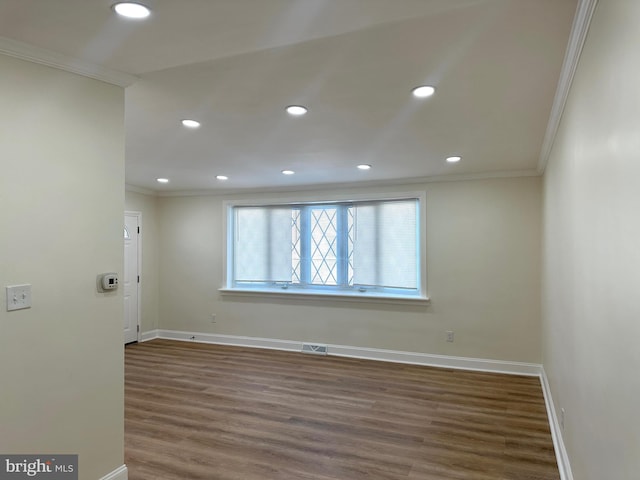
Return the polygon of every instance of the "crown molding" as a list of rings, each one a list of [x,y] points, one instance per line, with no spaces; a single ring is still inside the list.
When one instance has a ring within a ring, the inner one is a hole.
[[[157,192],[153,190],[133,185],[127,184],[125,184],[125,191],[130,192],[153,196],[157,196]]]
[[[350,188],[389,187],[407,185],[449,182],[482,180],[508,178],[531,177],[539,177],[540,173],[534,169],[498,171],[484,173],[441,175],[361,182],[317,184],[309,185],[300,185],[284,187],[252,187],[242,188],[181,190],[163,191],[155,191],[154,194],[160,197],[205,196],[225,196],[237,194],[258,194],[303,192],[326,190],[332,190]]]
[[[595,10],[598,0],[579,0],[561,72],[541,150],[537,170],[539,174],[543,174],[547,165],[560,123],[573,80],[587,35],[593,14]]]
[[[122,72],[97,65],[62,54],[4,37],[0,37],[0,53],[9,56],[73,73],[98,80],[124,88],[136,82],[138,77]]]

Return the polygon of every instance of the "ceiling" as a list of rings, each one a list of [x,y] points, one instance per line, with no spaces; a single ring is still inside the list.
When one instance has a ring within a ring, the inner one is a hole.
[[[117,73],[135,75],[135,82],[126,88],[126,184],[158,192],[228,191],[412,180],[444,176],[533,174],[537,168],[578,0],[179,0],[139,0],[153,10],[146,20],[128,20],[114,15],[111,0],[0,0],[0,32],[4,39],[42,49]],[[437,88],[433,97],[418,99],[410,95],[413,87],[427,84]],[[292,117],[285,112],[286,105],[301,104],[310,110],[302,117]],[[188,118],[202,122],[198,129],[185,129],[179,121]],[[460,163],[446,163],[449,155],[461,155]],[[369,171],[357,170],[357,164],[371,164]],[[163,186],[155,179],[165,177],[171,181]],[[283,168],[295,171],[295,175],[282,175]],[[216,180],[216,174],[230,177],[225,181]]]

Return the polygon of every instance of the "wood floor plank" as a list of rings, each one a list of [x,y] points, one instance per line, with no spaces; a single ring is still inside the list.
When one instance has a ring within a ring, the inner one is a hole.
[[[160,340],[125,347],[125,455],[130,480],[289,480],[559,480],[540,383],[537,378],[426,367],[345,358],[313,356],[297,353]]]

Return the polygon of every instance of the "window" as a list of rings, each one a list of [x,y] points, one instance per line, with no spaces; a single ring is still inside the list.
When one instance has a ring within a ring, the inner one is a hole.
[[[264,291],[295,293],[414,298],[424,298],[422,271],[420,198],[395,199],[340,202],[294,203],[283,205],[230,205],[228,210],[227,269],[227,290]]]

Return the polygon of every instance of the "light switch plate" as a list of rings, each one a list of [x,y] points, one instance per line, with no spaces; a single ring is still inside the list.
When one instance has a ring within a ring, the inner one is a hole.
[[[7,311],[11,311],[16,310],[30,308],[31,306],[31,284],[25,284],[23,285],[6,286],[6,297]]]

